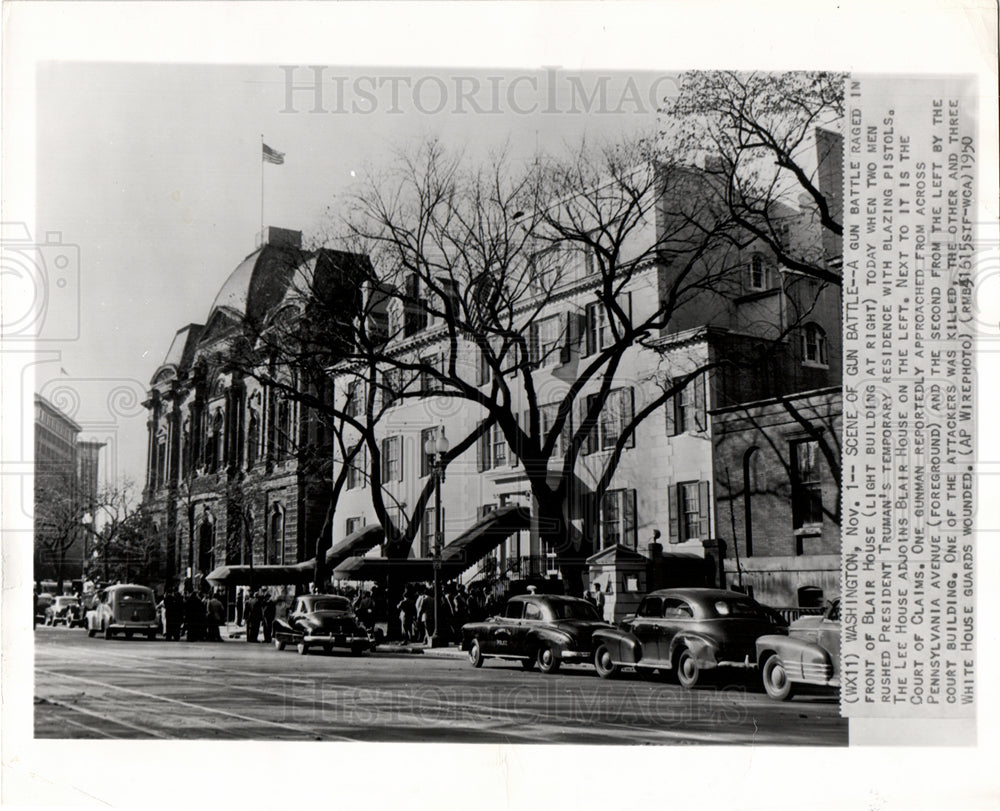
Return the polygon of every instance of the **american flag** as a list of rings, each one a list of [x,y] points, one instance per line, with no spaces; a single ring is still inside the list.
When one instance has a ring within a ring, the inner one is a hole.
[[[262,144],[262,160],[269,163],[280,165],[284,163],[285,153],[273,149],[266,144]]]

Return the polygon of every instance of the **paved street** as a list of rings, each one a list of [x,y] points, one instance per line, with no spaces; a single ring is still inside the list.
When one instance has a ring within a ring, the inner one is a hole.
[[[518,664],[492,660],[477,671],[455,650],[418,654],[381,651],[358,658],[343,654],[300,654],[230,639],[220,644],[90,638],[82,630],[39,627],[36,633],[35,735],[39,738],[212,739],[438,742],[660,744],[700,743],[778,745],[847,745],[847,722],[839,717],[837,699],[823,696],[800,697],[782,705],[740,684],[706,686],[689,692],[672,683],[643,681],[629,674],[612,681],[601,681],[590,667],[565,667],[554,676],[522,671]]]

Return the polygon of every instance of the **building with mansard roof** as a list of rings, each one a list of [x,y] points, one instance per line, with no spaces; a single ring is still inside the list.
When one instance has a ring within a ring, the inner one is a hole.
[[[249,372],[247,362],[232,363],[232,353],[248,334],[259,335],[281,319],[300,317],[301,281],[329,280],[328,289],[336,296],[345,256],[335,251],[303,251],[299,232],[271,227],[265,244],[245,258],[226,278],[209,309],[204,324],[188,324],[177,331],[161,364],[152,375],[147,401],[148,452],[143,500],[162,543],[169,583],[188,581],[197,589],[212,570],[225,565],[290,565],[311,558],[330,503],[329,471],[330,441],[315,415],[284,393],[283,385],[294,390],[299,386],[296,369],[282,368],[266,347],[249,347],[274,385],[266,385]]]

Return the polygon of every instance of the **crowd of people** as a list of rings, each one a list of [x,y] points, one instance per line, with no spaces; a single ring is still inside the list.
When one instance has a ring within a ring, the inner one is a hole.
[[[169,640],[179,640],[183,637],[190,641],[222,641],[220,626],[226,625],[226,611],[224,601],[224,593],[220,588],[201,594],[189,589],[183,594],[174,588],[167,591],[158,605],[162,622],[162,628],[165,638]]]

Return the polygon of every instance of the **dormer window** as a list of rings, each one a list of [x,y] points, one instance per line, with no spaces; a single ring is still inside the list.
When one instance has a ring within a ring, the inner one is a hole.
[[[804,327],[802,334],[802,361],[804,365],[826,367],[828,364],[826,338],[825,333],[817,324],[809,324]]]

